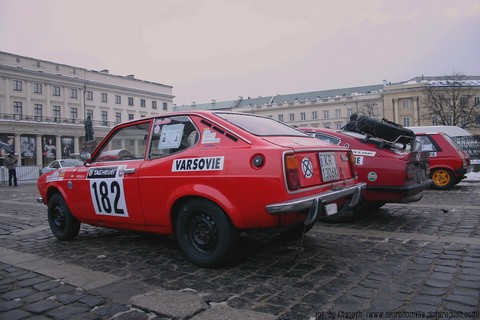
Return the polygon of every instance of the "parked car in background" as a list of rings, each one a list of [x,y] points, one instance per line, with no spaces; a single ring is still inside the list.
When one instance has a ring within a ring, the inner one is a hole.
[[[432,131],[424,132],[417,130],[416,134],[417,150],[426,151],[430,153],[430,176],[433,182],[432,187],[437,189],[444,190],[450,189],[464,179],[466,174],[473,171],[473,166],[467,153],[459,147],[457,143],[447,134],[439,131],[435,132]]]
[[[58,160],[55,160],[51,162],[41,170],[42,174],[62,168],[73,167],[83,165],[84,161],[76,159],[62,159]]]
[[[367,186],[363,193],[362,208],[378,208],[387,203],[404,202],[412,202],[420,200],[423,195],[423,191],[430,186],[428,153],[416,151],[411,152],[394,142],[388,141],[359,132],[321,128],[299,128],[303,131],[321,140],[337,145],[351,148],[355,157],[355,162],[360,182],[365,182]],[[411,144],[415,143],[412,138]]]
[[[324,143],[273,119],[246,114],[227,112],[191,111],[175,113],[135,120],[115,126],[98,146],[83,166],[58,170],[41,176],[38,185],[42,202],[48,205],[48,220],[53,233],[59,240],[72,240],[78,235],[81,222],[106,227],[175,235],[186,257],[195,264],[205,267],[214,267],[229,261],[235,253],[239,234],[260,234],[295,229],[308,230],[319,216],[351,210],[358,204],[365,184],[358,181],[352,152],[347,148]]]

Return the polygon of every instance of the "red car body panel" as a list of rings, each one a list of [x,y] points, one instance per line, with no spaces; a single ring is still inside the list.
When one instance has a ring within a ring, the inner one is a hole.
[[[303,131],[315,136],[320,139],[339,145],[351,148],[355,157],[355,161],[358,174],[359,180],[366,183],[368,187],[364,190],[363,197],[364,205],[368,206],[371,205],[395,202],[407,202],[416,201],[420,198],[422,191],[429,187],[432,181],[428,179],[428,153],[424,152],[410,152],[394,146],[391,143],[370,137],[366,140],[365,134],[325,128],[299,128]]]
[[[326,203],[336,203],[339,207],[349,198],[357,196],[366,185],[357,180],[352,156],[347,148],[330,145],[300,134],[294,137],[256,135],[240,128],[225,118],[234,113],[219,113],[204,111],[196,111],[164,115],[132,121],[116,126],[99,145],[84,166],[60,170],[41,176],[38,181],[39,192],[45,204],[55,192],[60,192],[68,205],[73,216],[80,221],[94,225],[167,234],[174,234],[175,218],[181,204],[193,198],[208,199],[222,208],[236,229],[275,228],[303,222],[314,203],[313,199],[320,198]],[[188,125],[197,133],[195,143],[187,148],[167,154],[160,154],[166,150],[173,150],[176,142]],[[334,157],[336,164],[333,180],[328,181],[320,165],[320,159],[325,152]],[[297,187],[290,188],[285,167],[290,155],[295,158],[298,166],[291,169]],[[114,140],[118,134],[139,129],[138,137],[121,141]],[[138,151],[135,159],[120,159],[128,148]],[[310,165],[312,176],[302,170],[302,161]],[[187,122],[173,124],[180,117]],[[171,144],[170,149],[159,146]],[[254,165],[255,161],[262,162],[259,166]]]

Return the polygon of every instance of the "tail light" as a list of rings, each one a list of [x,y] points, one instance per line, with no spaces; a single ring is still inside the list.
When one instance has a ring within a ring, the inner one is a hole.
[[[352,151],[350,150],[348,150],[348,155],[350,170],[352,177],[356,177],[358,176],[355,164],[355,158]]]
[[[411,180],[415,180],[416,178],[416,169],[415,164],[407,164],[406,173],[406,179],[407,181]]]
[[[285,170],[288,188],[291,190],[296,190],[300,188],[300,179],[297,160],[296,160],[295,156],[291,155],[290,156],[286,156],[285,161]]]

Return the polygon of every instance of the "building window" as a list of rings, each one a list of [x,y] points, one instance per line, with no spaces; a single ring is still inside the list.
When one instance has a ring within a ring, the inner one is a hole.
[[[14,101],[13,104],[14,115],[15,119],[19,120],[22,119],[22,112],[23,114],[22,106],[22,102]]]
[[[134,118],[134,114],[128,114],[128,120],[133,120]]]
[[[101,114],[102,125],[104,126],[108,126],[108,112],[106,111],[102,111]]]
[[[79,96],[78,95],[77,89],[71,89],[70,92],[71,93],[70,97],[75,99]]]
[[[335,125],[337,130],[340,130],[342,128],[342,124],[340,123],[336,123]]]
[[[134,98],[132,97],[128,97],[128,106],[134,106]]]
[[[115,98],[115,103],[117,104],[121,104],[121,96],[120,95],[116,95]]]
[[[140,99],[140,106],[142,107],[146,107],[146,103],[145,99]]]
[[[38,94],[42,94],[42,84],[36,83],[34,83],[34,93]]]
[[[78,118],[78,108],[74,107],[72,107],[71,110],[71,114],[72,122],[75,123]]]
[[[312,114],[312,118],[313,120],[317,120],[318,119],[318,115],[317,111],[313,111]]]
[[[42,104],[34,104],[34,117],[35,121],[42,121],[42,108],[43,110]]]
[[[157,101],[152,101],[152,109],[157,109]]]
[[[433,115],[432,118],[432,125],[440,125],[440,121],[438,119],[437,115]]]
[[[410,118],[408,117],[404,117],[403,120],[403,126],[405,127],[409,127],[410,125]]]
[[[107,94],[106,93],[102,93],[101,96],[101,102],[107,102]]]
[[[304,121],[306,120],[306,113],[305,112],[301,112],[301,120]]]
[[[284,119],[283,114],[279,114],[281,115],[278,115],[278,120],[282,122],[284,121]]]
[[[18,80],[13,80],[13,90],[16,91],[22,91],[22,81]]]
[[[329,110],[325,110],[323,111],[324,119],[329,119]]]
[[[60,96],[60,87],[58,86],[53,86],[53,96]]]
[[[87,109],[86,112],[87,119],[89,116],[92,121],[92,123],[94,118],[93,115],[93,110],[91,109]]]
[[[93,92],[91,91],[86,91],[85,94],[86,100],[93,100]]]
[[[120,112],[116,112],[115,115],[115,120],[116,124],[117,124],[121,123],[122,119],[121,121],[121,114]]]
[[[347,116],[350,117],[353,113],[353,108],[347,108]]]
[[[476,106],[480,105],[480,97],[474,97],[474,105]]]
[[[341,116],[341,110],[339,109],[335,109],[335,116],[336,118],[340,118]]]
[[[60,110],[60,106],[53,106],[53,114],[54,122],[60,122],[60,117],[61,115]]]
[[[289,116],[289,121],[291,122],[295,121],[295,114],[294,113],[290,113]]]
[[[163,102],[163,110],[167,111],[168,109],[168,104],[165,102]]]
[[[409,108],[409,100],[407,99],[402,99],[402,108],[405,109]]]

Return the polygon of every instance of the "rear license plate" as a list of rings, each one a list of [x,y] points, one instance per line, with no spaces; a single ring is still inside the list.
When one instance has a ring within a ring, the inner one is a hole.
[[[325,181],[329,181],[338,180],[339,178],[339,174],[334,153],[319,153],[319,157],[322,175],[322,180]]]

